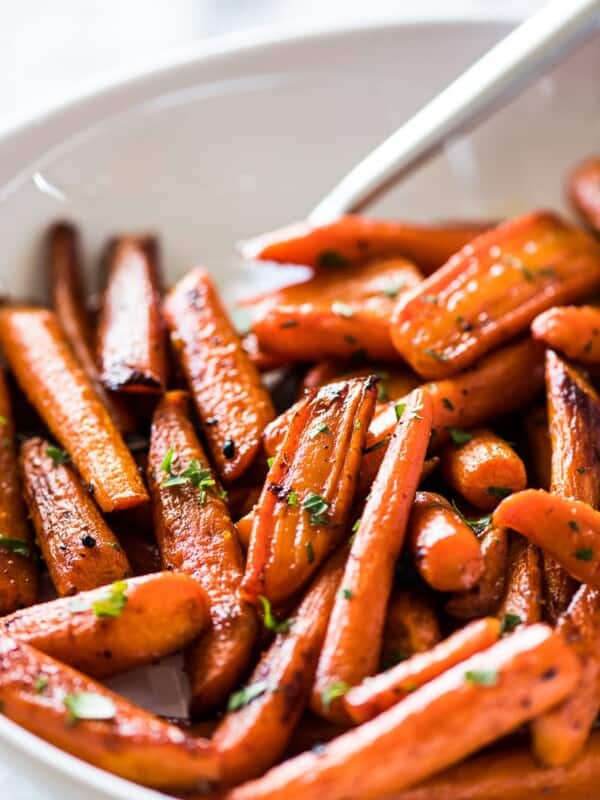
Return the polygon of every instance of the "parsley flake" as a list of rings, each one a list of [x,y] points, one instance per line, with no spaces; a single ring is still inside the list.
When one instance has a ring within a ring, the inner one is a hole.
[[[459,428],[455,427],[448,427],[448,431],[451,439],[454,444],[458,446],[465,444],[472,440],[472,434]]]
[[[90,692],[82,692],[65,695],[63,702],[69,713],[72,722],[79,720],[109,720],[115,717],[117,710],[112,700],[106,696]]]
[[[314,562],[315,558],[314,548],[312,542],[308,541],[307,543],[306,541],[306,550],[307,560],[308,564],[312,564]]]
[[[340,681],[332,684],[323,691],[321,697],[324,708],[328,709],[333,701],[344,696],[349,691],[350,687],[347,683]]]
[[[398,422],[401,418],[403,414],[406,409],[407,403],[405,402],[399,402],[395,404],[394,409],[396,417],[396,419]]]
[[[227,711],[236,711],[247,705],[255,699],[266,693],[269,687],[266,681],[257,681],[256,683],[246,686],[230,695],[227,706]]]
[[[346,266],[348,262],[346,258],[339,252],[332,250],[325,250],[320,253],[317,259],[317,266],[323,268],[336,268]]]
[[[302,503],[303,508],[309,512],[310,516],[310,524],[314,526],[323,525],[327,524],[327,513],[329,506],[329,502],[316,493],[310,492]]]
[[[54,445],[50,445],[46,450],[46,455],[52,459],[54,466],[58,466],[63,465],[69,461],[69,457],[68,453],[64,450]]]
[[[92,602],[92,609],[97,617],[102,618],[116,618],[120,616],[127,602],[127,583],[123,580],[114,582],[108,589],[108,592],[103,596]]]
[[[472,670],[465,672],[465,680],[470,684],[486,686],[492,686],[496,685],[498,678],[498,674],[496,670]]]
[[[586,561],[590,562],[593,558],[593,550],[590,548],[583,548],[576,550],[574,556],[579,560]]]
[[[287,619],[279,622],[274,614],[273,615],[271,604],[267,597],[260,595],[258,596],[263,608],[263,621],[266,628],[275,632],[276,633],[287,633],[293,623],[293,619]]]
[[[517,627],[522,624],[522,619],[519,614],[510,613],[506,613],[503,618],[501,623],[500,634],[512,632]]]
[[[487,494],[498,498],[503,499],[512,494],[512,489],[508,487],[494,486],[490,486],[485,489]]]
[[[30,549],[29,545],[26,541],[19,539],[0,535],[0,548],[24,557],[29,557],[30,553]]]

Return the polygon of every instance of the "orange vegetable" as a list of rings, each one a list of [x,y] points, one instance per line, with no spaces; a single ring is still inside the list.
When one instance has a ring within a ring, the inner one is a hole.
[[[255,459],[264,427],[275,416],[272,403],[256,369],[249,359],[222,306],[208,274],[200,268],[190,272],[173,287],[167,296],[164,309],[172,343],[184,371],[203,425],[206,439],[214,461],[223,480],[231,482],[240,477]]]
[[[512,618],[516,625],[521,624],[528,625],[540,621],[542,617],[541,609],[543,600],[541,555],[538,548],[525,540],[522,536],[514,535],[510,542],[508,556],[508,566],[505,585],[506,591],[498,615],[500,619]]]
[[[335,600],[313,687],[311,706],[314,711],[332,720],[343,722],[347,717],[342,705],[342,692],[335,698],[330,698],[331,686],[354,686],[377,669],[381,650],[386,611],[394,574],[395,563],[401,551],[411,508],[420,477],[429,440],[431,425],[431,402],[428,395],[415,389],[396,428],[364,509],[354,537],[338,595]]]
[[[185,572],[195,578],[205,591],[209,602],[212,626],[187,653],[187,668],[191,683],[192,711],[197,714],[220,706],[248,667],[257,631],[257,620],[253,609],[238,598],[238,591],[243,572],[243,559],[236,532],[220,490],[188,416],[188,395],[180,391],[172,391],[163,396],[153,417],[149,458],[149,477],[156,531],[163,568]]]
[[[454,593],[445,605],[445,610],[453,617],[459,619],[472,619],[496,612],[504,594],[508,559],[508,536],[506,531],[498,528],[488,527],[479,538],[483,560],[483,572],[477,583],[468,590]]]
[[[206,628],[209,620],[204,592],[195,581],[184,575],[164,572],[116,583],[82,593],[76,599],[63,598],[39,604],[17,612],[0,620],[1,631],[95,678],[101,678],[121,673],[140,665],[149,663],[182,648]]]
[[[241,340],[242,346],[251,361],[259,372],[267,372],[287,365],[287,361],[280,357],[265,351],[259,344],[255,333],[249,332],[243,336]]]
[[[479,542],[470,527],[441,495],[429,492],[418,492],[414,500],[408,530],[408,546],[414,557],[417,568],[424,579],[431,587],[439,591],[456,591],[471,588],[479,579],[483,571],[483,559]]]
[[[325,557],[344,536],[355,489],[365,436],[375,403],[376,385],[371,379],[354,379],[324,387],[302,404],[292,420],[286,437],[270,469],[256,511],[242,588],[244,597],[256,604],[259,595],[266,595],[275,606],[289,598],[309,580]]]
[[[442,639],[433,596],[423,586],[411,585],[404,588],[395,588],[390,597],[385,618],[380,665],[385,669],[416,653],[428,651]]]
[[[485,618],[472,622],[426,652],[416,654],[386,671],[365,680],[361,684],[350,689],[343,699],[345,709],[355,723],[363,723],[394,705],[418,688],[462,661],[494,644],[500,636],[500,622],[493,618]]]
[[[87,762],[120,776],[153,788],[180,792],[197,790],[219,777],[219,767],[215,750],[207,740],[186,735],[178,728],[139,708],[85,676],[22,642],[7,636],[0,636],[0,699],[4,716],[51,743]]]
[[[5,308],[0,311],[0,344],[21,387],[54,436],[67,451],[86,484],[90,486],[98,503],[103,511],[123,510],[145,502],[148,498],[134,461],[106,409],[99,399],[89,379],[75,358],[62,332],[55,314],[49,311],[33,308]]]
[[[548,490],[550,487],[551,473],[552,448],[548,426],[548,418],[546,408],[542,406],[534,406],[525,417],[523,424],[527,450],[526,456],[527,460],[527,468],[530,484],[535,488],[542,488]]]
[[[533,337],[541,341],[549,347],[557,350],[568,358],[588,364],[593,365],[600,363],[600,308],[593,306],[562,306],[551,308],[539,315],[533,320],[531,328]]]
[[[543,624],[521,630],[445,672],[369,722],[333,740],[317,753],[307,752],[277,766],[258,779],[235,789],[226,796],[228,800],[281,800],[295,796],[308,800],[335,800],[392,795],[447,767],[504,735],[562,700],[574,688],[579,676],[578,660],[561,636]]]
[[[117,539],[104,520],[93,501],[71,468],[60,461],[63,453],[42,438],[31,438],[22,445],[20,460],[25,497],[36,532],[36,537],[57,593],[64,596],[95,588],[129,576],[131,568]]]
[[[167,379],[167,365],[163,322],[161,315],[161,283],[158,262],[158,246],[156,240],[149,236],[122,236],[111,242],[106,252],[107,280],[99,321],[97,349],[101,380],[108,389],[126,392],[162,392]]]
[[[353,367],[338,361],[322,361],[307,371],[303,380],[301,400],[303,398],[305,390],[316,389],[333,382],[354,377],[367,377],[374,374],[378,379],[377,396],[378,402],[376,408],[380,408],[388,401],[399,400],[416,388],[421,382],[416,374],[400,366],[385,364],[366,364],[362,366]],[[274,426],[278,419],[269,424]]]
[[[441,468],[444,481],[471,504],[481,511],[492,511],[500,498],[510,493],[524,489],[527,482],[527,478],[523,462],[508,443],[488,429],[478,429],[466,434],[461,434],[460,441],[467,439],[464,443],[449,443],[441,454]]]
[[[431,379],[443,378],[465,369],[490,350],[524,331],[537,315],[552,305],[572,302],[585,296],[600,286],[600,246],[582,231],[569,225],[559,217],[548,212],[537,212],[503,224],[477,238],[411,293],[399,299],[391,331],[393,342],[398,351],[419,374]]]
[[[582,218],[584,222],[597,231],[600,231],[600,157],[592,156],[579,164],[570,174],[567,187],[569,199],[572,205]]]

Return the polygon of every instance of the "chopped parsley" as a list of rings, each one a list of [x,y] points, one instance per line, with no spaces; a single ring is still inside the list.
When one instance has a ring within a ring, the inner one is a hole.
[[[579,527],[578,523],[574,520],[568,520],[568,525],[573,531],[578,532],[579,532]]]
[[[403,414],[406,409],[407,403],[405,402],[399,402],[395,404],[394,409],[397,422],[401,419]]]
[[[322,433],[327,434],[331,433],[331,432],[327,424],[321,421],[316,421],[311,427],[309,431],[309,438],[313,439],[317,436]]]
[[[292,625],[294,620],[290,618],[279,622],[272,611],[271,604],[267,597],[260,595],[258,596],[263,608],[263,621],[266,628],[275,632],[276,633],[287,633]]]
[[[176,457],[173,448],[169,448],[161,464],[161,468],[163,472],[167,473],[167,478],[160,484],[164,488],[168,488],[188,484],[199,490],[200,501],[203,505],[206,501],[208,491],[215,491],[216,495],[222,498],[226,495],[222,492],[216,491],[216,482],[210,469],[206,468],[196,459],[191,459],[187,467],[179,473],[173,472],[173,462]]]
[[[405,283],[402,281],[394,286],[386,287],[381,290],[383,295],[391,299],[395,299],[399,293],[404,287]]]
[[[363,454],[367,454],[375,451],[385,446],[386,442],[385,439],[383,439],[363,449]]]
[[[482,533],[491,525],[492,515],[487,515],[474,519],[467,518],[458,507],[455,501],[452,499],[452,505],[454,509],[465,523],[471,528],[476,535],[480,535]]]
[[[586,561],[590,562],[593,558],[593,550],[590,548],[582,548],[575,551],[575,557],[579,560]]]
[[[266,681],[257,681],[256,683],[246,686],[230,695],[227,706],[227,711],[236,711],[247,705],[255,699],[266,693],[269,687]]]
[[[315,558],[314,548],[312,542],[308,541],[307,543],[306,541],[306,550],[307,560],[308,564],[312,564],[314,562]]]
[[[298,505],[298,500],[297,493],[294,491],[290,491],[287,498],[287,504],[290,506],[294,507]]]
[[[352,599],[354,595],[352,591],[346,588],[343,588],[339,593],[341,597],[345,598],[346,599]]]
[[[29,557],[30,553],[30,549],[29,545],[26,541],[19,539],[0,535],[0,548],[10,551],[20,556]]]
[[[41,674],[37,676],[37,677],[34,683],[34,689],[37,694],[42,694],[48,686],[49,684],[48,678],[45,675]]]
[[[108,589],[108,592],[103,596],[92,602],[92,609],[97,617],[102,618],[116,618],[120,616],[127,602],[127,583],[123,580],[114,582]]]
[[[354,523],[351,529],[352,532],[354,532],[358,531],[359,528],[361,523],[361,518],[358,518]]]
[[[324,708],[328,709],[333,701],[344,696],[349,691],[350,687],[347,683],[340,681],[332,684],[323,691],[321,697]]]
[[[346,266],[348,262],[346,258],[340,253],[334,250],[326,250],[321,252],[317,258],[317,266],[323,268],[337,268]]]
[[[470,684],[486,686],[492,686],[496,685],[498,678],[498,674],[496,670],[472,670],[465,672],[465,680]]]
[[[272,467],[275,461],[275,456],[271,456],[267,458],[267,464],[269,469]]]
[[[68,453],[64,450],[54,445],[50,445],[46,450],[46,455],[51,458],[55,466],[63,465],[69,461],[69,457]]]
[[[63,702],[69,713],[72,722],[79,720],[109,720],[115,717],[117,710],[112,700],[106,696],[90,692],[81,692],[65,695]]]
[[[512,489],[508,487],[494,486],[489,486],[486,490],[487,494],[498,498],[503,499],[512,494]]]
[[[377,398],[379,402],[387,402],[389,399],[389,393],[387,387],[384,383],[379,383],[377,387]]]
[[[501,626],[500,630],[501,634],[506,633],[512,632],[517,627],[522,624],[522,619],[519,614],[510,613],[506,613],[503,618],[501,622]]]
[[[448,431],[451,439],[454,444],[458,446],[465,444],[472,440],[472,434],[459,428],[455,427],[448,427]]]
[[[310,524],[314,526],[323,525],[327,524],[327,514],[329,507],[329,502],[319,495],[312,492],[307,495],[302,504],[303,508],[309,512],[310,516]]]
[[[427,348],[422,352],[426,355],[442,363],[448,362],[445,355],[434,350],[430,348]]]

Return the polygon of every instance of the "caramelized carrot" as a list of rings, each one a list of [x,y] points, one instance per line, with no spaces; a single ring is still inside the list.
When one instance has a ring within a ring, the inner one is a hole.
[[[230,785],[258,776],[279,760],[307,704],[319,654],[325,637],[328,621],[348,551],[344,548],[327,560],[309,588],[303,600],[287,622],[279,623],[282,628],[258,664],[248,682],[246,692],[250,689],[255,698],[239,707],[236,699],[241,695],[233,695],[233,708],[217,728],[213,740],[219,754],[225,780]]]
[[[502,497],[525,488],[527,479],[523,462],[507,442],[488,429],[477,429],[467,434],[462,431],[456,445],[453,441],[447,445],[441,455],[441,464],[442,476],[445,482],[471,504],[481,511],[492,511]]]
[[[471,623],[435,646],[427,652],[417,654],[386,671],[363,681],[360,685],[350,689],[343,699],[345,709],[355,723],[363,723],[394,705],[421,686],[467,658],[491,646],[498,640],[500,633],[500,622],[493,618],[484,618]]]
[[[480,536],[480,543],[483,560],[483,572],[477,583],[466,591],[454,593],[445,605],[445,610],[453,617],[459,619],[471,619],[496,613],[504,593],[508,558],[508,536],[505,530],[489,526]]]
[[[481,224],[447,225],[420,225],[392,220],[376,220],[357,215],[347,215],[329,224],[313,227],[307,222],[298,223],[259,237],[242,244],[242,253],[245,258],[305,265],[325,270],[343,267],[348,263],[381,257],[397,256],[412,259],[428,274],[443,264],[448,258],[482,232]]]
[[[428,395],[415,389],[398,424],[367,501],[355,534],[341,584],[341,589],[335,600],[313,687],[311,704],[312,710],[334,721],[344,722],[347,717],[342,705],[342,692],[335,698],[330,697],[332,686],[354,686],[377,669],[381,650],[386,610],[393,580],[395,563],[402,549],[408,519],[422,469],[431,429],[431,402]]]
[[[42,309],[28,308],[5,308],[0,313],[0,344],[21,387],[54,436],[68,452],[76,468],[90,488],[103,511],[121,510],[138,505],[147,500],[147,495],[133,459],[108,413],[96,394],[92,385],[72,353],[54,313]]]
[[[395,365],[383,364],[366,364],[362,366],[353,367],[338,361],[322,361],[307,371],[303,379],[301,400],[306,390],[315,389],[340,380],[346,380],[352,377],[367,377],[374,374],[378,379],[377,396],[378,402],[376,408],[380,408],[388,401],[400,400],[418,386],[421,382],[418,376],[411,371]],[[276,419],[269,425],[275,425]]]
[[[527,468],[530,485],[535,488],[542,488],[547,490],[550,488],[551,474],[552,447],[549,433],[547,412],[545,406],[534,406],[526,416],[523,424],[527,450]]]
[[[203,269],[194,269],[178,282],[168,294],[165,304],[165,314],[173,345],[190,386],[197,409],[203,423],[206,440],[220,475],[226,482],[232,482],[245,472],[256,457],[264,427],[275,416],[272,403],[256,369],[250,361],[221,304],[208,274]]]
[[[135,578],[81,593],[76,599],[62,598],[33,606],[17,612],[0,620],[0,631],[96,678],[115,675],[140,665],[149,663],[182,648],[206,628],[209,621],[205,595],[197,583],[186,575],[164,572],[139,578]]]
[[[448,670],[369,722],[336,738],[318,752],[308,752],[283,763],[260,778],[235,789],[226,796],[228,800],[282,800],[291,796],[301,796],[306,800],[335,800],[392,795],[447,767],[501,737],[562,700],[574,687],[580,675],[577,658],[559,634],[544,625],[536,625],[521,630]]]
[[[580,163],[570,174],[567,187],[569,199],[572,205],[579,214],[585,223],[598,232],[600,231],[600,157],[593,156]]]
[[[85,761],[120,776],[154,788],[175,791],[198,790],[220,775],[215,750],[207,740],[188,736],[178,728],[139,708],[85,676],[24,643],[7,636],[0,636],[0,698],[4,716],[53,744]]]
[[[290,597],[308,581],[325,557],[343,537],[354,494],[366,431],[371,418],[375,401],[376,383],[370,379],[355,379],[326,386],[300,406],[290,425],[287,435],[270,469],[256,511],[242,588],[244,597],[256,604],[259,595],[266,595],[275,607]]]
[[[240,543],[245,552],[247,551],[250,543],[250,540],[255,517],[255,507],[250,512],[236,522],[236,527]]]
[[[539,549],[519,535],[514,535],[509,545],[508,562],[508,568],[506,578],[506,591],[498,615],[501,620],[507,619],[511,620],[514,626],[522,624],[527,625],[540,621],[542,616],[541,609],[543,600],[541,555]]]
[[[220,706],[247,668],[257,632],[257,621],[253,608],[238,599],[238,590],[243,572],[243,560],[235,528],[230,518],[224,499],[188,416],[188,397],[185,392],[175,391],[166,394],[159,403],[153,418],[149,459],[149,477],[156,531],[163,568],[185,572],[195,578],[206,592],[209,603],[212,626],[188,652],[187,667],[191,683],[192,709],[195,714]]]
[[[117,539],[104,520],[93,501],[71,468],[63,463],[64,453],[42,438],[31,438],[22,445],[20,460],[25,497],[36,532],[36,537],[57,593],[63,596],[95,588],[131,575],[131,568]]]
[[[126,392],[161,392],[166,385],[167,369],[164,329],[161,313],[161,282],[158,264],[157,243],[153,237],[123,236],[110,243],[106,256],[107,270],[107,281],[99,321],[97,349],[101,380],[108,389]]]
[[[418,492],[413,502],[408,531],[408,546],[414,557],[417,568],[424,579],[431,587],[439,591],[456,591],[470,588],[477,582],[483,572],[483,559],[479,542],[470,527],[441,495],[429,492]]]
[[[563,306],[551,308],[539,315],[533,320],[531,328],[532,334],[535,338],[569,358],[587,364],[594,365],[600,363],[600,308],[593,306]]]
[[[584,297],[600,285],[600,246],[582,231],[569,225],[559,217],[548,212],[537,212],[503,224],[477,238],[411,293],[399,299],[391,331],[393,342],[398,351],[419,374],[431,379],[446,377],[469,367],[485,353],[525,330],[536,315],[553,305],[571,302]]]
[[[428,651],[441,640],[440,627],[434,601],[430,592],[420,585],[413,585],[403,588],[395,588],[390,597],[386,614],[380,663],[384,669],[417,653]]]

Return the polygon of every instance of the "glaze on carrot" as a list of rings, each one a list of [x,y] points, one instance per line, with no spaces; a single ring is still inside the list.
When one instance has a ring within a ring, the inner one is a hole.
[[[468,620],[496,613],[504,594],[508,559],[508,535],[504,529],[495,528],[490,526],[481,534],[479,538],[483,562],[483,571],[477,583],[468,590],[454,593],[446,603],[445,608],[446,612],[456,619]]]
[[[428,651],[442,639],[434,597],[425,586],[413,584],[400,587],[396,586],[391,593],[386,613],[382,644],[380,663],[381,668],[385,669],[417,653]]]
[[[306,390],[317,389],[327,384],[356,377],[367,377],[374,374],[378,379],[377,390],[377,402],[376,409],[383,407],[385,403],[401,399],[421,384],[420,378],[413,372],[401,366],[379,363],[371,363],[360,366],[351,366],[343,362],[330,360],[320,362],[306,372],[302,383],[300,399],[302,399]],[[278,421],[274,420],[272,426]]]
[[[567,186],[568,197],[573,207],[579,214],[585,223],[596,232],[600,232],[600,157],[592,156],[576,166],[569,176]]]
[[[561,306],[551,308],[539,315],[533,320],[531,328],[532,334],[537,340],[541,341],[549,347],[560,352],[568,358],[585,364],[594,365],[600,363],[600,308],[590,305],[585,306]]]
[[[502,620],[512,618],[514,626],[534,624],[542,619],[543,588],[542,581],[542,567],[541,554],[538,548],[519,535],[513,534],[510,541],[507,561],[508,565],[505,584],[506,591],[497,616]]]

